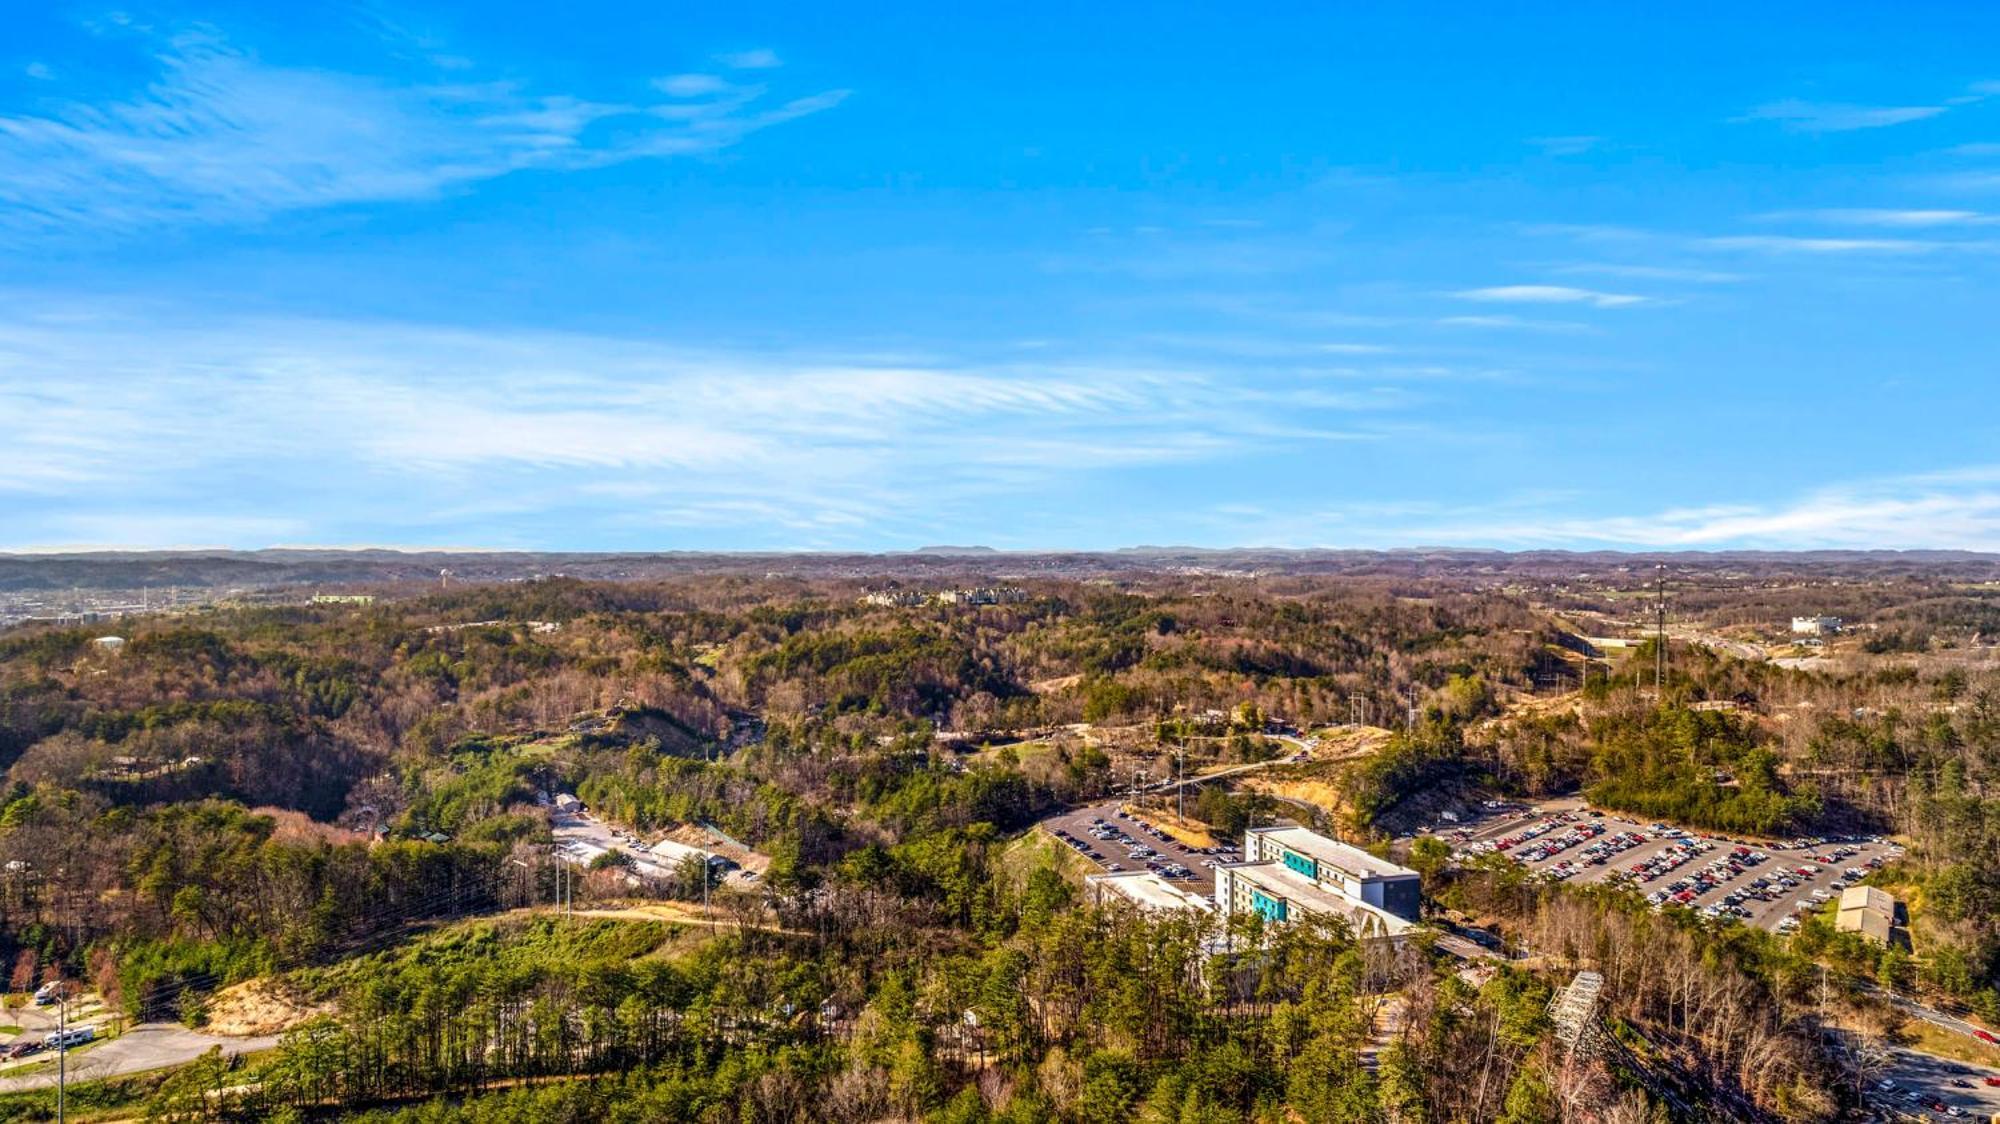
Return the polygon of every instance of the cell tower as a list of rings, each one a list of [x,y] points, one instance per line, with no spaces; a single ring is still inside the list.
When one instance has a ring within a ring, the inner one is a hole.
[[[1549,1008],[1557,1039],[1566,1050],[1588,1053],[1594,1049],[1597,1010],[1603,982],[1602,974],[1592,971],[1580,971],[1564,989],[1552,998]]]

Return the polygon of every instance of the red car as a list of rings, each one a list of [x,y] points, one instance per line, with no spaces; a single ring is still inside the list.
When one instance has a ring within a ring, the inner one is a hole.
[[[1978,1029],[1974,1031],[1975,1037],[1990,1044],[2000,1045],[2000,1038],[1997,1038],[1991,1033],[1982,1029]]]
[[[1984,1082],[1987,1086],[2000,1087],[2000,1077],[1992,1076],[1988,1076],[1984,1078]]]

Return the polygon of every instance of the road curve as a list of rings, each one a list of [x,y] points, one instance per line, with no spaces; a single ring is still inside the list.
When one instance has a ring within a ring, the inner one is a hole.
[[[126,1075],[185,1064],[219,1046],[226,1057],[271,1048],[279,1042],[278,1036],[228,1037],[198,1033],[174,1023],[147,1023],[134,1026],[118,1037],[72,1052],[68,1060],[68,1079],[70,1084]],[[53,1087],[59,1078],[52,1057],[37,1055],[33,1074],[0,1077],[0,1093]]]

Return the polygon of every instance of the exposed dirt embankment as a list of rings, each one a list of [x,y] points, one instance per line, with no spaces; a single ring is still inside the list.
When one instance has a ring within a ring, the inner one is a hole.
[[[1375,726],[1343,726],[1326,728],[1315,733],[1316,741],[1311,758],[1316,761],[1347,761],[1369,756],[1381,749],[1392,736],[1392,730]]]
[[[1128,803],[1121,806],[1128,814],[1137,815],[1145,822],[1159,828],[1176,840],[1191,847],[1202,848],[1217,846],[1219,842],[1200,821],[1179,816],[1171,810]]]
[[[230,986],[216,993],[209,1005],[207,1023],[202,1030],[215,1035],[245,1037],[281,1034],[319,1015],[330,1013],[333,1008],[331,1003],[313,1004],[294,994],[283,983],[260,977]]]
[[[1247,779],[1242,786],[1246,790],[1263,793],[1314,806],[1335,817],[1345,818],[1350,811],[1335,777],[1321,775],[1310,777],[1284,778],[1260,776]]]

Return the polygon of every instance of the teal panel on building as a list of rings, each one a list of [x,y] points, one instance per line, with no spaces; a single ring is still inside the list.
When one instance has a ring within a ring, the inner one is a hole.
[[[1287,920],[1288,912],[1288,903],[1283,899],[1270,896],[1253,887],[1250,897],[1252,909],[1259,914],[1268,922],[1277,923]]]
[[[1282,855],[1283,862],[1289,868],[1311,879],[1318,879],[1317,862],[1309,857],[1286,849]]]

